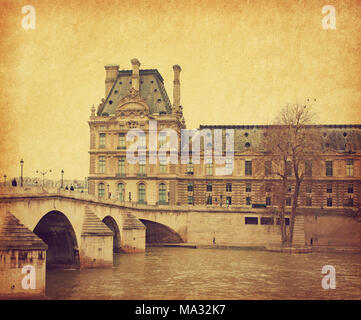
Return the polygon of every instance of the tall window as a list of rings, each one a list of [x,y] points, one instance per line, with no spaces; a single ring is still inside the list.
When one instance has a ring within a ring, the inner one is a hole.
[[[310,160],[306,160],[305,163],[305,176],[310,177],[312,176],[312,161]]]
[[[125,135],[126,134],[122,133],[120,135],[119,133],[118,140],[119,138],[118,143],[118,149],[124,149],[126,148],[126,144]]]
[[[333,161],[326,161],[326,176],[333,176]]]
[[[207,192],[212,192],[212,183],[207,183],[207,187],[206,188]]]
[[[312,193],[312,185],[311,184],[307,184],[306,187],[306,193]]]
[[[354,193],[354,188],[353,184],[349,184],[348,187],[347,192],[350,193]]]
[[[206,167],[206,175],[212,175],[213,173],[213,163],[211,161],[213,160],[211,159],[208,160],[207,158]]]
[[[354,175],[353,171],[354,173],[354,163],[353,159],[347,159],[346,162],[346,175],[348,176],[352,176]]]
[[[122,175],[125,174],[125,158],[126,157],[122,156],[118,158],[118,173]]]
[[[265,160],[265,176],[271,176],[272,172],[272,162],[271,160],[267,160],[266,162]]]
[[[166,132],[160,132],[159,135],[159,147],[162,147],[166,142]]]
[[[206,200],[206,204],[208,205],[212,205],[212,196],[208,195],[210,196],[207,196]]]
[[[245,160],[245,175],[247,176],[251,176],[252,174],[252,161],[250,160]]]
[[[231,158],[226,158],[226,162],[225,166],[226,170],[226,175],[231,175],[233,171],[233,159]]]
[[[138,186],[138,202],[141,203],[145,203],[146,188],[145,187],[144,183],[140,183]]]
[[[193,196],[188,196],[187,199],[187,203],[193,205],[194,203],[194,201]]]
[[[286,175],[288,176],[292,176],[292,162],[290,161],[286,161]]]
[[[286,197],[285,201],[286,199],[286,206],[291,206],[291,197]]]
[[[98,172],[101,173],[105,173],[105,156],[99,156],[98,163]]]
[[[332,205],[332,198],[330,197],[328,198],[327,199],[327,207],[332,207],[333,203]]]
[[[246,197],[246,205],[251,205],[251,201],[252,203],[251,198],[251,197]]]
[[[98,186],[98,197],[104,197],[105,193],[105,187],[104,183],[99,183]]]
[[[231,183],[227,183],[226,186],[226,192],[232,192],[232,184]]]
[[[189,174],[193,175],[194,171],[193,164],[191,159],[189,159],[187,165],[187,174]]]
[[[332,193],[332,184],[328,184],[326,189],[327,193]]]
[[[146,173],[146,164],[144,159],[139,159],[139,175],[145,175]]]
[[[232,205],[232,197],[231,196],[227,196],[226,199],[226,204],[228,205]]]
[[[123,183],[119,183],[117,187],[118,194],[118,198],[120,201],[124,201],[124,185]]]
[[[143,133],[139,135],[139,147],[143,149],[146,148],[146,137],[145,133]]]
[[[306,199],[306,206],[312,206],[312,198],[309,196],[307,196]]]
[[[99,136],[99,148],[105,148],[106,144],[106,137],[105,133],[100,133]]]
[[[187,191],[189,192],[193,192],[193,182],[189,182],[187,187]]]
[[[166,173],[167,168],[166,161],[163,157],[159,160],[159,172],[162,173]]]
[[[246,192],[251,192],[252,190],[252,184],[250,183],[246,183]]]
[[[269,206],[271,205],[271,197],[266,197],[266,205]]]
[[[165,204],[166,202],[166,185],[163,183],[162,182],[159,186],[159,203],[161,204]]]

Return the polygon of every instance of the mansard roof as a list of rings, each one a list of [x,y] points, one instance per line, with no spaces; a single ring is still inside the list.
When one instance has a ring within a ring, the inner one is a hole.
[[[320,132],[320,142],[324,151],[333,150],[340,152],[349,152],[349,147],[353,152],[357,152],[361,151],[361,125],[357,124],[352,125],[310,125],[306,127],[315,129]],[[200,125],[200,130],[205,129],[215,130],[216,129],[223,129],[223,135],[226,135],[225,129],[234,129],[234,147],[236,152],[244,152],[248,150],[259,152],[263,152],[263,130],[272,127],[277,127],[272,125]]]
[[[139,70],[140,82],[140,94],[145,100],[150,109],[150,113],[162,113],[171,114],[171,103],[164,86],[164,81],[157,69],[145,69]],[[109,93],[104,102],[103,107],[98,110],[97,114],[98,116],[105,115],[114,115],[117,107],[121,99],[128,95],[132,86],[131,82],[132,70],[119,70],[115,81]]]

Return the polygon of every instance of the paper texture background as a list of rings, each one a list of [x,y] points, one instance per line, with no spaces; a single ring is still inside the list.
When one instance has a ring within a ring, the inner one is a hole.
[[[85,178],[89,169],[89,134],[88,121],[92,104],[96,107],[104,96],[105,64],[119,64],[121,69],[131,69],[130,60],[135,57],[139,59],[144,69],[158,69],[164,79],[168,94],[172,102],[173,64],[182,66],[181,81],[181,100],[188,129],[203,124],[265,124],[271,122],[275,114],[287,103],[302,103],[310,99],[318,116],[317,121],[322,124],[361,124],[361,41],[361,6],[359,0],[341,1],[257,1],[117,1],[1,0],[0,40],[1,48],[0,71],[1,75],[0,116],[0,180],[5,173],[9,178],[20,175],[19,159],[24,158],[24,176],[33,177],[36,170],[52,169],[54,173],[49,179],[60,179],[60,170],[64,168],[67,178]],[[322,6],[332,4],[336,10],[336,30],[323,30],[322,25]],[[21,7],[32,4],[36,11],[36,29],[23,30]]]

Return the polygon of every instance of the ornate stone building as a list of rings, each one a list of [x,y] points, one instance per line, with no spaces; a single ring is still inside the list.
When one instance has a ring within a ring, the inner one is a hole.
[[[272,181],[279,179],[271,172],[272,161],[268,159],[263,149],[262,142],[263,133],[267,126],[257,125],[229,126],[207,126],[201,125],[199,129],[208,129],[211,134],[216,129],[234,129],[234,150],[233,171],[231,175],[215,175],[216,164],[203,162],[204,152],[200,152],[200,164],[178,164],[150,163],[149,139],[156,129],[158,134],[158,148],[168,141],[163,129],[172,128],[178,135],[178,150],[181,150],[181,130],[186,128],[180,101],[180,74],[181,68],[177,65],[173,66],[174,73],[173,104],[169,100],[162,77],[156,69],[139,70],[140,64],[137,59],[132,59],[132,70],[120,70],[118,65],[106,65],[105,96],[97,110],[93,107],[89,122],[90,130],[90,152],[89,193],[103,197],[109,197],[123,201],[153,205],[210,206],[248,207],[255,206],[270,206],[274,204],[275,191],[272,187]],[[321,137],[323,150],[319,156],[319,161],[309,168],[308,175],[302,184],[299,201],[299,207],[337,208],[361,206],[361,125],[321,125],[316,127]],[[126,158],[126,150],[132,144],[125,138],[128,130],[138,128],[144,131],[146,135],[140,142],[146,150],[146,159],[145,163],[129,164]],[[150,120],[156,120],[157,128],[150,128]],[[286,205],[291,206],[291,197],[286,197]]]

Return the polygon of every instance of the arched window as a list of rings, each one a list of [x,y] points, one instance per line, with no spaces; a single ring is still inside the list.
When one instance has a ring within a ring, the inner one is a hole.
[[[118,198],[120,201],[124,201],[124,185],[123,183],[119,183],[117,187],[118,194]]]
[[[98,197],[104,197],[105,193],[105,188],[104,183],[99,183],[98,188]]]
[[[145,203],[146,188],[145,187],[144,183],[140,183],[138,186],[138,203]]]
[[[165,204],[166,202],[166,185],[163,183],[162,182],[159,186],[159,204]]]

